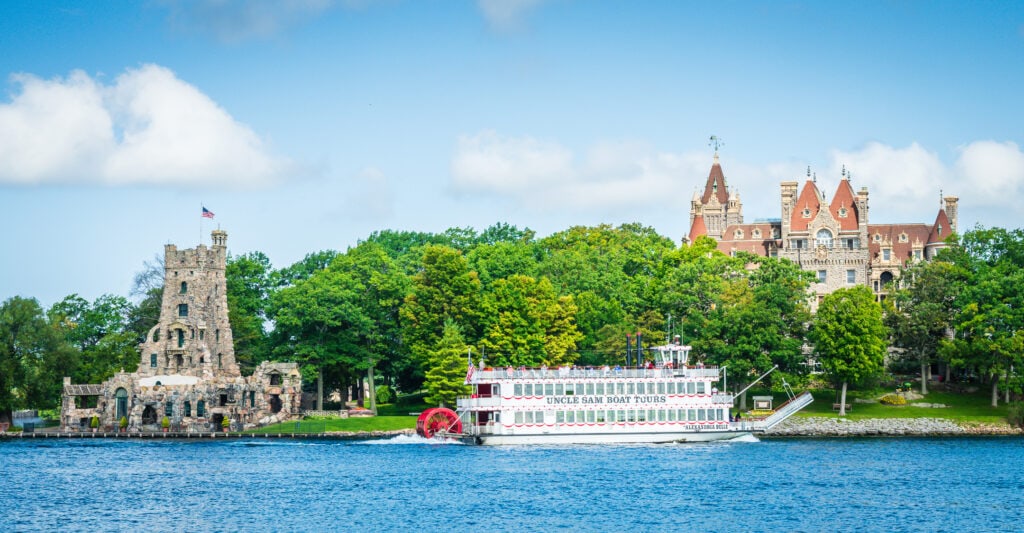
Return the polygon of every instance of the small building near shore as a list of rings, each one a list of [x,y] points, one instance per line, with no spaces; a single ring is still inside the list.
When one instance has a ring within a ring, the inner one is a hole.
[[[236,362],[228,313],[225,273],[227,232],[214,230],[209,248],[202,244],[193,249],[181,250],[171,244],[165,246],[165,274],[160,319],[140,345],[140,363],[137,372],[120,372],[101,384],[74,384],[65,376],[62,399],[61,428],[68,431],[88,429],[93,417],[98,417],[100,428],[115,429],[123,417],[132,431],[160,431],[163,418],[177,431],[218,431],[226,417],[233,429],[245,429],[287,420],[300,414],[301,376],[296,363],[263,362],[251,376],[242,376]]]

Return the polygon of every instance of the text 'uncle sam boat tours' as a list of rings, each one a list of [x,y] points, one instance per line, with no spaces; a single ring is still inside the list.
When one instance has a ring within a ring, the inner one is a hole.
[[[457,399],[457,412],[444,408],[426,409],[417,420],[417,433],[427,438],[454,438],[466,443],[482,445],[698,442],[731,439],[765,431],[786,419],[814,400],[808,391],[796,396],[784,381],[789,400],[767,417],[732,420],[730,414],[735,395],[722,392],[715,386],[720,380],[726,386],[724,368],[687,365],[690,347],[676,343],[648,348],[654,356],[654,363],[642,368],[603,368],[474,369],[471,365],[465,382],[471,386],[471,396]],[[757,379],[751,386],[770,373],[774,368]]]

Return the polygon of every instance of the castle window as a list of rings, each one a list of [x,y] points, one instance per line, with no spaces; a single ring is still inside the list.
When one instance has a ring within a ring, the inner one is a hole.
[[[827,279],[827,271],[825,270],[820,270],[816,273],[818,273],[818,282],[821,283],[826,283]]]
[[[201,417],[205,416],[205,404],[204,400],[198,400],[196,408],[196,415],[197,417]]]
[[[180,285],[180,294],[185,294],[187,291],[187,282],[183,281],[182,281]]]
[[[249,407],[252,408],[255,406],[255,395],[256,395],[255,391],[250,391],[250,396]]]
[[[803,239],[793,239],[792,242],[792,248],[797,249],[801,249],[805,248],[805,240]]]
[[[220,338],[219,333],[219,329],[215,330],[215,341],[218,342],[219,342]]]
[[[851,238],[849,238],[844,240],[847,249],[854,249],[858,247],[858,244],[857,239]]]
[[[839,218],[840,217],[845,219],[848,215],[848,210],[844,207],[838,211]]]
[[[154,342],[158,342],[160,338],[160,331],[158,328],[153,331],[152,340]]]
[[[165,415],[169,418],[173,417],[173,401],[169,398],[165,403]]]
[[[222,355],[223,354],[219,353],[217,355],[217,366],[218,368],[222,368]]]
[[[754,229],[752,232],[752,238],[760,238],[761,236],[761,231],[758,229]]]
[[[810,209],[806,208],[802,211],[802,217],[805,218],[810,218],[811,214],[811,213]]]
[[[856,271],[854,270],[847,270],[847,284],[850,285],[854,285],[856,282]]]
[[[195,331],[194,329],[190,329],[191,333],[190,337],[193,341],[195,338]]]
[[[158,354],[154,353],[150,355],[150,366],[153,367],[157,367],[157,355]]]
[[[184,416],[186,417],[190,417],[191,415],[191,402],[189,401],[185,401],[184,404]]]
[[[779,238],[780,236],[780,232],[779,228],[773,228],[772,231],[772,237],[775,238]]]
[[[204,329],[200,329],[199,332],[199,337],[200,341],[204,340],[205,335],[205,331]]]
[[[179,317],[187,317],[188,315],[188,304],[180,304],[179,303],[178,308]]]
[[[744,231],[740,229],[736,229],[734,233],[734,238],[738,239],[742,239],[744,235]]]
[[[184,336],[184,331],[180,329],[177,330],[178,334],[178,347],[181,348],[184,346],[185,339]]]
[[[880,242],[881,240],[881,235],[877,233],[873,236],[873,240],[876,242]]]
[[[817,232],[816,237],[817,244],[820,246],[824,246],[828,248],[832,248],[832,241],[833,237],[831,232],[826,229],[822,229]]]
[[[942,236],[943,230],[942,226],[940,223],[937,227],[937,234],[938,236]]]
[[[908,237],[906,233],[901,233],[899,236],[899,242],[903,243],[908,242]]]
[[[279,374],[275,372],[270,374],[270,385],[273,386],[278,386],[282,384],[282,380],[280,374]]]
[[[883,260],[885,261],[889,261],[891,257],[891,250],[887,248],[882,250]]]
[[[923,252],[919,249],[913,251],[913,256],[915,260],[921,260],[921,252]]]

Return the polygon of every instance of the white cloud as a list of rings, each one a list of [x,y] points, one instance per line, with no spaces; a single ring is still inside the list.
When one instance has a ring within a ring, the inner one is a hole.
[[[504,137],[493,131],[484,131],[475,136],[460,136],[452,162],[453,187],[457,192],[490,195],[507,199],[522,207],[538,211],[572,210],[577,211],[591,210],[614,211],[633,210],[662,200],[675,204],[688,202],[694,182],[680,177],[706,174],[709,163],[707,154],[676,154],[656,152],[643,143],[633,141],[601,142],[591,147],[581,161],[577,161],[572,151],[554,142],[542,141],[529,137]]]
[[[526,13],[541,4],[543,0],[478,0],[477,4],[484,17],[493,28],[500,31],[513,31],[520,28]]]
[[[224,42],[238,42],[255,38],[268,38],[295,26],[300,25],[330,9],[335,2],[329,0],[166,0],[162,2],[170,8],[172,25],[181,31],[211,34]],[[348,7],[359,7],[370,0],[350,0],[342,3]]]
[[[43,80],[32,75],[20,74],[11,78],[19,89],[8,104],[0,104],[0,183],[32,184],[41,183],[100,183],[114,185],[145,184],[188,186],[192,185],[241,187],[265,185],[282,177],[292,167],[290,162],[269,155],[263,141],[250,129],[237,121],[197,88],[179,79],[168,69],[154,65],[147,65],[121,73],[108,87],[80,71],[73,72],[65,79]]]
[[[956,187],[962,189],[964,194],[968,191],[978,196],[979,203],[989,203],[993,205],[1004,205],[1019,208],[1024,190],[1024,156],[1017,144],[1010,142],[1001,143],[987,140],[973,142],[959,148],[959,157],[954,167]]]
[[[351,180],[346,189],[344,200],[345,209],[344,213],[348,218],[356,220],[377,220],[394,215],[394,195],[388,177],[380,169],[373,167],[367,167]]]

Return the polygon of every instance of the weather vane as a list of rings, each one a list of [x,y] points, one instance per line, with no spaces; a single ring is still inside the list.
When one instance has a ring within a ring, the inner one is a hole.
[[[720,147],[724,146],[724,142],[720,138],[715,135],[711,135],[709,139],[709,146],[713,147],[716,153],[717,153]]]

